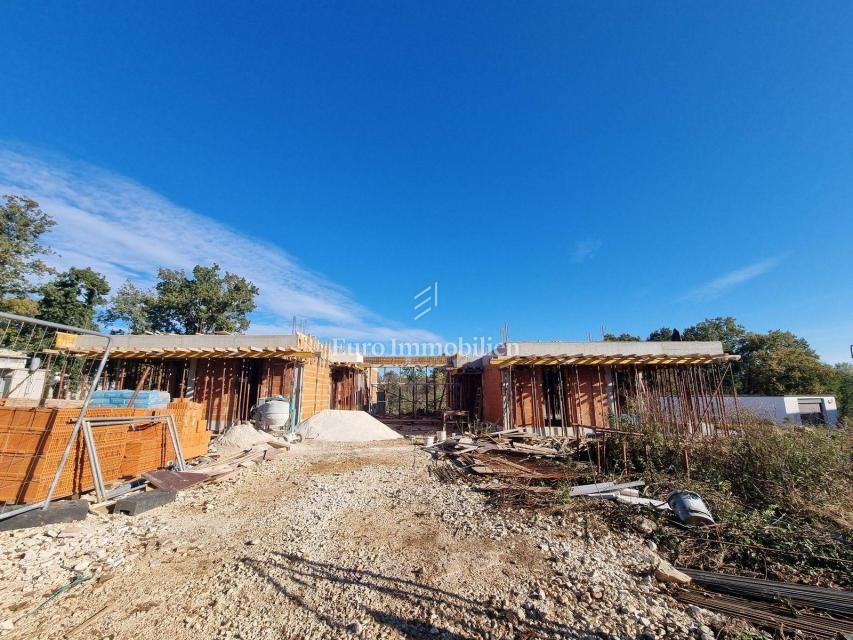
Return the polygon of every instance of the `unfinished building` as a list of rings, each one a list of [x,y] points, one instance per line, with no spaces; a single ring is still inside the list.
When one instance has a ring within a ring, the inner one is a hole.
[[[147,335],[111,336],[1,313],[6,321],[0,361],[3,385],[0,413],[0,502],[31,503],[94,488],[105,497],[106,485],[206,453],[212,432],[252,418],[253,408],[265,398],[288,397],[292,420],[298,423],[326,409],[368,410],[391,427],[413,434],[466,430],[480,421],[500,425],[502,429],[526,428],[546,435],[569,436],[578,444],[591,433],[604,435],[595,444],[606,449],[609,432],[634,433],[648,425],[678,437],[728,428],[733,421],[726,393],[733,385],[730,362],[737,357],[724,354],[720,342],[625,343],[509,342],[473,362],[441,355],[385,356],[333,353],[315,338],[299,333],[275,336],[217,335]],[[86,462],[88,452],[98,453]]]
[[[263,336],[230,334],[226,335],[140,335],[114,336],[110,357],[102,382],[102,389],[138,389],[167,391],[173,398],[183,398],[204,404],[204,418],[212,430],[220,431],[233,423],[250,420],[252,409],[261,397],[284,396],[292,400],[293,413],[300,421],[330,407],[331,389],[330,356],[328,347],[312,336],[297,333],[293,335]],[[103,350],[102,342],[88,336],[78,336],[74,351],[89,356],[99,355]]]
[[[370,407],[371,380],[375,375],[375,370],[367,366],[362,355],[357,353],[332,353],[330,357],[330,408],[338,410],[355,410],[368,411]]]
[[[455,386],[454,409],[467,411],[472,420],[481,420],[501,425],[505,428],[526,427],[547,435],[578,435],[584,430],[602,431],[628,429],[640,422],[660,424],[662,428],[687,433],[726,427],[732,420],[732,407],[724,402],[724,395],[733,389],[730,362],[738,358],[724,353],[720,342],[510,342],[501,345],[493,353],[470,362],[464,362],[448,371],[448,381]]]

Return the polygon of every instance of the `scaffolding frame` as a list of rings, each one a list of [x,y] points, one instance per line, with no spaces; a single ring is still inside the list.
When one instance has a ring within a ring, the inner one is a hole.
[[[106,342],[103,354],[98,364],[94,379],[85,396],[83,402],[48,492],[44,500],[31,504],[18,507],[8,511],[0,512],[0,520],[4,520],[16,515],[36,509],[47,509],[52,499],[62,473],[81,428],[83,429],[84,442],[88,450],[90,467],[94,477],[99,478],[102,486],[103,480],[100,474],[100,468],[91,428],[91,419],[86,419],[85,416],[93,395],[99,387],[102,375],[107,362],[112,344],[111,336],[98,332],[68,325],[41,320],[4,312],[0,312],[0,317],[9,321],[48,328],[70,333],[88,335],[103,338]]]
[[[127,492],[127,484],[108,491],[105,486],[92,431],[92,426],[106,426],[120,424],[152,424],[161,422],[165,424],[171,440],[175,454],[175,468],[179,471],[186,471],[186,464],[177,430],[176,422],[173,413],[156,416],[115,416],[99,418],[85,417],[82,423],[82,429],[89,454],[90,465],[92,469],[95,486],[95,491],[99,501],[102,502]],[[62,470],[61,465],[54,479],[56,483]]]

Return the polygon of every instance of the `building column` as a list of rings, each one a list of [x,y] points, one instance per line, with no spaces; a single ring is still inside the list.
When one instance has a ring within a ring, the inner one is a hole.
[[[192,400],[194,399],[195,386],[198,358],[191,358],[189,362],[189,366],[185,391],[184,394],[187,399]]]

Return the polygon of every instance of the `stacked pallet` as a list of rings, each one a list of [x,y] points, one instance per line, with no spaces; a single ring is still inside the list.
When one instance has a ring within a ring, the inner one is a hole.
[[[0,503],[28,503],[40,501],[46,496],[79,413],[76,408],[54,409],[0,406]],[[131,477],[165,466],[176,459],[166,425],[161,422],[95,426],[93,433],[105,483]],[[162,409],[92,408],[87,411],[87,417],[140,417],[173,414],[185,459],[190,459],[207,453],[210,435],[202,415],[203,406],[180,398]],[[54,496],[59,497],[90,490],[94,487],[87,451],[80,432],[73,446],[71,455],[62,472]]]

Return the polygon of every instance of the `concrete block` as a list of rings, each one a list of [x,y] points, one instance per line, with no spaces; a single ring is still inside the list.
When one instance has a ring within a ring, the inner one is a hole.
[[[150,510],[169,503],[175,501],[177,492],[173,491],[153,490],[136,494],[117,500],[114,507],[114,513],[122,513],[131,516],[135,516]]]
[[[78,521],[85,519],[88,513],[88,502],[84,500],[62,500],[51,503],[47,509],[38,508],[0,521],[0,531],[7,531],[26,528],[30,528],[50,524],[64,523]]]

